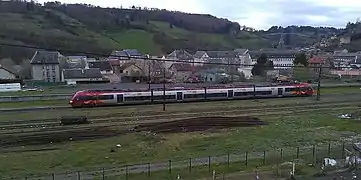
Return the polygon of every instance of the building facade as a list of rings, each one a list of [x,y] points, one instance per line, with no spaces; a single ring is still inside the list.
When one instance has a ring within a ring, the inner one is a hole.
[[[63,56],[58,52],[40,51],[36,51],[33,57],[30,62],[31,66],[31,71],[32,79],[35,80],[49,82],[61,82],[61,71],[60,62],[63,61],[64,56]]]

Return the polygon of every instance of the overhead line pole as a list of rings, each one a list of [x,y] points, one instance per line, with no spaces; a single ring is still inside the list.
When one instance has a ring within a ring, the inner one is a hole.
[[[166,95],[165,97],[166,93],[164,92],[166,92],[165,87],[166,89],[165,84],[165,79],[166,75],[165,77],[166,69],[165,64],[164,62],[163,76],[163,111],[167,110],[165,109]]]
[[[322,71],[322,63],[319,68],[318,80],[317,91],[317,95],[316,100],[319,101],[320,99],[320,93],[321,83],[321,79],[322,75],[321,77]]]

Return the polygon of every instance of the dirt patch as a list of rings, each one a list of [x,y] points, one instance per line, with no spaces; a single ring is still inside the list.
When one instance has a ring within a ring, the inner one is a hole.
[[[203,117],[191,118],[173,121],[157,123],[151,123],[138,125],[134,130],[137,131],[150,131],[156,133],[170,133],[189,132],[204,131],[218,129],[222,129],[234,127],[250,127],[255,126],[266,125],[266,123],[255,117],[244,116],[238,117],[227,117],[215,116],[213,117]]]
[[[16,146],[35,145],[40,145],[56,143],[84,140],[106,138],[116,136],[121,134],[125,132],[113,130],[109,128],[101,127],[94,127],[96,128],[91,128],[72,130],[52,132],[45,132],[30,134],[29,133],[25,134],[17,134],[1,136],[0,141],[1,147],[12,147]]]

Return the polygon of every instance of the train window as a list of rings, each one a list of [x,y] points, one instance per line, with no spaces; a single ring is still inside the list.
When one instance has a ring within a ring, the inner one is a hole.
[[[100,95],[96,98],[98,98],[98,100],[109,100],[114,99],[114,96],[112,95]]]
[[[227,95],[227,93],[210,93],[206,95],[208,96],[206,97],[226,97]]]
[[[96,100],[96,96],[81,96],[77,97],[77,100],[81,100],[85,101],[92,100]]]
[[[205,94],[185,94],[184,97],[185,99],[192,98],[204,98],[205,96]]]
[[[163,95],[159,95],[157,96],[153,96],[153,100],[163,100],[163,98],[164,100]],[[176,99],[176,95],[167,95],[166,94],[165,99]]]
[[[268,95],[272,94],[272,91],[256,91],[256,95]]]
[[[125,97],[125,101],[141,101],[150,100],[151,98],[151,96],[136,96],[134,97]]]
[[[253,91],[248,91],[250,92],[235,92],[234,96],[250,96],[254,94]]]
[[[296,91],[296,88],[285,88],[285,92],[289,92]]]
[[[307,91],[307,87],[302,87],[298,89],[301,91]]]

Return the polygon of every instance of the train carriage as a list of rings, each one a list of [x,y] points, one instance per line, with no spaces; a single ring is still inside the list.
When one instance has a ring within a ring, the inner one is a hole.
[[[288,97],[311,96],[314,92],[310,84],[304,83],[299,84],[285,85],[256,86],[254,85],[250,86],[232,87],[216,87],[192,89],[169,89],[165,90],[165,96],[163,96],[163,89],[160,89],[148,91],[132,91],[110,90],[97,90],[79,91],[73,96],[69,103],[73,107],[90,107],[111,105],[132,104],[141,104],[163,102],[164,100],[167,102],[188,102],[192,101],[217,100],[250,99],[251,98],[268,98],[272,97],[276,98],[283,97]]]

